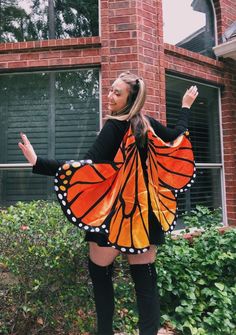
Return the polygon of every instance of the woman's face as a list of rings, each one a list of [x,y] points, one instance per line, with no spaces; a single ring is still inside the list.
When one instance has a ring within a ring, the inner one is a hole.
[[[130,90],[129,85],[124,82],[120,79],[118,77],[112,85],[108,95],[108,110],[109,110],[111,114],[118,112],[127,106],[127,102]]]

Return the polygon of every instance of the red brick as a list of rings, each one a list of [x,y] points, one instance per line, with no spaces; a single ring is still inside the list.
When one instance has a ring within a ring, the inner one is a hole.
[[[61,65],[70,65],[71,63],[70,58],[63,58],[59,59],[49,59],[48,62],[49,66],[59,65],[63,66]]]
[[[110,51],[112,55],[119,54],[128,54],[130,53],[130,49],[129,47],[125,47],[121,48],[121,47],[119,48],[110,48]]]
[[[60,58],[61,53],[59,52],[61,51],[45,51],[47,52],[43,52],[39,53],[39,58],[42,59],[58,58]]]
[[[110,3],[110,6],[109,7],[114,9],[121,8],[129,8],[130,6],[130,1],[116,1],[118,2]]]
[[[1,63],[0,61],[0,69],[8,68],[8,64],[10,64],[5,62],[6,63]]]
[[[27,53],[19,54],[20,58],[20,60],[38,60],[39,58],[39,53],[35,53],[29,52]]]
[[[96,56],[100,54],[100,50],[98,49],[84,49],[82,53],[83,56]]]
[[[28,64],[27,65],[27,61],[20,61],[16,62],[9,62],[8,65],[9,68],[26,68]]]
[[[128,24],[124,23],[122,24],[117,24],[116,26],[116,30],[119,31],[125,31],[129,30],[131,31],[136,29],[136,25],[137,24],[133,23]]]
[[[129,24],[130,22],[130,16],[122,16],[118,17],[114,17],[109,19],[109,23],[112,24],[122,24],[120,23]]]
[[[11,53],[13,54],[0,54],[0,62],[5,61],[9,62],[12,61],[16,61],[20,60],[20,55],[18,54]]]
[[[41,61],[37,60],[33,61],[32,59],[32,61],[28,61],[27,63],[28,67],[47,67],[49,63],[48,64],[48,60],[39,60]]]
[[[80,65],[91,64],[92,66],[93,62],[93,58],[91,57],[74,57],[70,59],[71,63],[71,64],[76,65]]]
[[[137,54],[130,54],[128,55],[118,55],[116,56],[116,60],[117,62],[132,61],[136,61],[138,57]]]
[[[125,39],[119,40],[116,41],[116,45],[117,47],[124,46],[129,46],[136,45],[137,43],[136,39],[127,39],[129,38]]]
[[[119,39],[123,40],[124,39],[129,39],[130,37],[130,32],[128,31],[123,31],[121,32],[114,32],[110,34],[110,39],[115,39],[115,40]]]

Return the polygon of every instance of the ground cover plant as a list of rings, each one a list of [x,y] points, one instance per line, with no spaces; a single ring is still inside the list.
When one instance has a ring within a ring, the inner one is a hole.
[[[0,334],[11,335],[24,335],[45,334],[64,335],[93,334],[95,326],[95,314],[92,296],[92,288],[87,269],[87,246],[83,239],[83,233],[66,220],[59,206],[55,203],[39,201],[28,203],[19,203],[0,212]],[[159,248],[156,263],[161,301],[162,322],[175,329],[176,334],[219,335],[233,335],[236,327],[235,311],[236,307],[236,286],[235,282],[236,268],[235,260],[236,252],[236,231],[232,229],[220,234],[217,227],[221,220],[219,211],[212,211],[198,205],[193,213],[185,215],[185,222],[191,227],[205,228],[204,232],[188,239],[183,235],[177,238],[167,237],[166,244]],[[114,279],[116,295],[116,313],[114,321],[115,330],[132,334],[136,331],[137,315],[133,287],[125,257],[119,256],[115,265]]]

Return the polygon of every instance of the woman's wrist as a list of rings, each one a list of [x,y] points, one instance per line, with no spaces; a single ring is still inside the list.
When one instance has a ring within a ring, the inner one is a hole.
[[[30,163],[31,163],[32,166],[35,166],[37,162],[37,156],[35,155],[32,159]]]

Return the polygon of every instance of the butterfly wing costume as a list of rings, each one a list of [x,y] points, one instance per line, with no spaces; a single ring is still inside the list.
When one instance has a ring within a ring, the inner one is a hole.
[[[187,132],[181,135],[174,141],[167,144],[150,129],[147,134],[147,178],[145,178],[135,137],[129,127],[112,162],[94,163],[90,160],[84,161],[69,161],[62,165],[56,174],[55,183],[55,188],[59,202],[65,215],[72,223],[86,231],[103,233],[107,236],[109,245],[125,253],[141,253],[147,251],[150,245],[149,236],[148,212],[150,201],[152,209],[164,232],[172,231],[176,223],[177,199],[178,193],[187,190],[193,182],[195,175],[195,168],[192,148]]]

